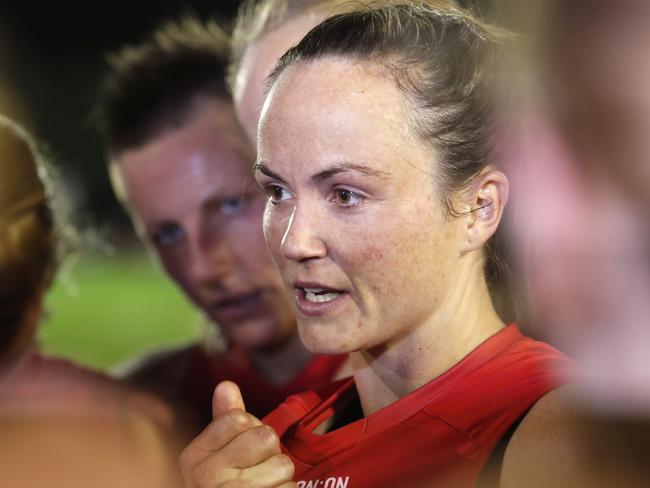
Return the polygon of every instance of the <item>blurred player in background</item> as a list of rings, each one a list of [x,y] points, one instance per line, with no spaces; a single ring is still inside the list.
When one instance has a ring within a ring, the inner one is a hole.
[[[515,115],[504,135],[510,143],[505,159],[513,170],[513,221],[510,238],[521,282],[528,287],[530,317],[539,333],[581,361],[587,375],[575,403],[582,413],[582,424],[592,447],[592,464],[614,479],[611,486],[648,486],[650,475],[646,460],[650,427],[650,328],[647,321],[650,314],[650,137],[650,56],[650,4],[642,0],[573,2],[535,1],[537,16],[522,15],[521,3],[509,2],[514,19],[527,19],[528,32],[534,33],[528,109]],[[526,15],[534,5],[526,5]]]
[[[262,236],[263,195],[252,179],[252,164],[256,155],[237,121],[225,81],[229,38],[219,26],[188,19],[165,26],[140,46],[127,47],[111,58],[112,71],[105,81],[100,109],[101,121],[112,180],[117,193],[127,208],[141,236],[155,253],[169,275],[220,330],[225,340],[223,350],[212,350],[204,344],[159,352],[132,366],[127,376],[129,381],[157,391],[185,410],[196,421],[195,428],[205,425],[211,417],[211,397],[215,385],[226,378],[238,382],[251,400],[251,409],[262,416],[290,394],[331,380],[341,370],[345,357],[314,355],[304,348],[298,337],[294,315],[282,290],[282,282],[267,253]]]

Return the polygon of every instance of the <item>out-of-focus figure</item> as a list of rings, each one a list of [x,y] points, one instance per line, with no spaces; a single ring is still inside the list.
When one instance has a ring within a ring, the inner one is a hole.
[[[511,118],[503,135],[506,143],[505,159],[513,182],[511,244],[522,283],[527,284],[531,316],[539,333],[577,359],[584,367],[585,379],[575,403],[579,413],[576,425],[591,440],[593,472],[600,473],[602,486],[649,486],[650,472],[646,463],[650,425],[650,218],[650,54],[650,3],[643,0],[606,1],[600,0],[567,2],[544,0],[533,2],[539,15],[526,25],[533,36],[533,65],[527,109]],[[523,2],[509,2],[515,19],[522,20]]]
[[[0,485],[16,487],[158,487],[177,486],[172,441],[169,436],[172,414],[166,405],[154,398],[121,385],[102,375],[60,359],[45,357],[38,352],[34,339],[43,307],[43,299],[60,261],[65,229],[59,222],[51,203],[45,166],[31,138],[10,120],[0,115]]]
[[[111,58],[111,73],[106,77],[100,108],[104,139],[113,185],[142,237],[172,279],[201,310],[225,339],[221,351],[203,343],[155,352],[131,365],[125,376],[131,382],[165,396],[183,412],[198,433],[212,417],[211,400],[215,385],[226,379],[238,382],[249,399],[252,411],[263,417],[287,396],[331,380],[340,371],[346,356],[312,354],[300,343],[293,311],[283,292],[283,284],[267,252],[262,233],[264,196],[251,177],[255,153],[237,121],[225,80],[229,43],[228,35],[215,22],[205,24],[190,18],[164,25],[140,45],[125,47]]]
[[[532,310],[540,332],[582,361],[590,377],[587,388],[590,406],[604,412],[645,414],[650,411],[650,328],[647,321],[650,314],[650,170],[650,66],[650,3],[640,0],[628,0],[614,3],[605,1],[545,2],[537,32],[540,59],[534,96],[523,125],[520,117],[505,135],[508,147],[507,159],[515,179],[513,186],[514,239],[512,248],[519,260],[519,270],[530,286]]]

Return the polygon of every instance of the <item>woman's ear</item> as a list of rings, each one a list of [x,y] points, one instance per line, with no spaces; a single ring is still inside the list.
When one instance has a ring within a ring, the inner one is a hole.
[[[463,214],[465,221],[465,237],[461,251],[466,252],[483,247],[498,228],[509,194],[509,183],[507,175],[491,166],[487,166],[470,184],[465,192],[463,205],[466,209]]]

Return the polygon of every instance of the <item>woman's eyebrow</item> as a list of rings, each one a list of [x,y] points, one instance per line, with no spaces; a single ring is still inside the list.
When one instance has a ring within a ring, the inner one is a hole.
[[[312,176],[311,180],[318,181],[322,181],[344,172],[357,172],[380,179],[385,179],[389,176],[389,172],[382,171],[371,167],[349,162],[344,162],[342,163],[338,163],[330,168],[321,171]]]
[[[254,172],[258,171],[263,174],[269,177],[279,181],[279,182],[286,183],[284,179],[279,175],[271,170],[261,162],[257,161],[253,166],[253,170]]]
[[[316,182],[320,182],[328,179],[338,174],[349,172],[358,172],[368,176],[383,179],[388,178],[390,173],[363,165],[349,162],[345,162],[341,163],[338,163],[313,175],[311,179]],[[257,161],[253,166],[253,170],[261,173],[282,183],[286,183],[284,179],[281,176],[270,169],[262,162]]]

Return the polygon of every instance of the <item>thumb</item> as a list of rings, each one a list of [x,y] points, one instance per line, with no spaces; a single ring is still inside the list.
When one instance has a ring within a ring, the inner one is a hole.
[[[245,406],[239,387],[234,383],[230,381],[223,381],[217,385],[213,394],[212,407],[213,418],[216,418],[225,412],[232,409],[240,409],[245,411]]]

